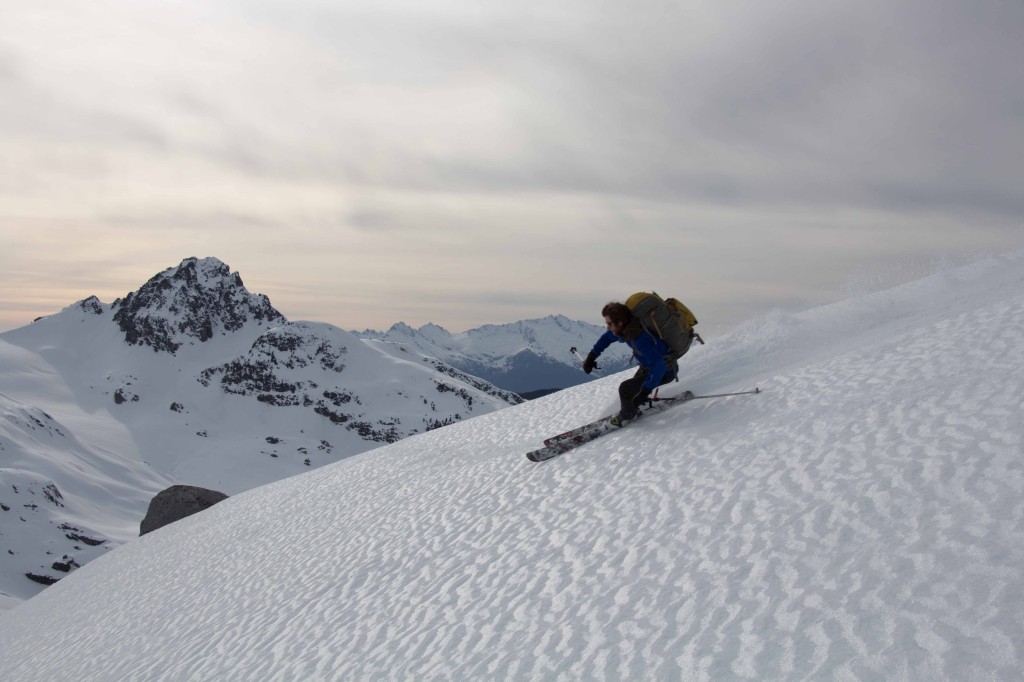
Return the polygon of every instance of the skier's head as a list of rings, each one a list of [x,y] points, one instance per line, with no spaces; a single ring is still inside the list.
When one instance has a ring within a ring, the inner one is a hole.
[[[632,314],[628,307],[621,303],[617,302],[609,302],[603,307],[602,312],[607,328],[617,335],[621,335],[622,331],[632,318]]]

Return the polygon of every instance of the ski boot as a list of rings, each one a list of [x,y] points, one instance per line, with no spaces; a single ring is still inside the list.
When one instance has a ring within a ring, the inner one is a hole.
[[[610,423],[614,426],[620,428],[629,422],[639,418],[640,414],[640,410],[635,410],[631,412],[621,411],[616,415],[611,418]]]

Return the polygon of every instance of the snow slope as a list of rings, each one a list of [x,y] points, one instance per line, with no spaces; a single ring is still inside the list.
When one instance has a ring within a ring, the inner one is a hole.
[[[138,537],[139,523],[152,496],[174,482],[140,460],[124,456],[130,437],[127,428],[104,411],[83,409],[52,366],[35,354],[0,341],[1,390],[47,396],[47,410],[0,393],[0,612],[38,593],[48,584],[116,546]],[[78,437],[79,433],[90,434],[85,440]]]
[[[92,296],[25,327],[0,334],[0,610],[7,609],[113,547],[136,537],[151,498],[174,482],[201,486],[232,494],[321,466],[409,435],[522,402],[522,398],[418,353],[373,345],[329,324],[286,321],[265,296],[247,292],[239,275],[216,258],[191,258],[154,276],[138,290],[108,306]]]
[[[219,679],[771,679],[1008,680],[1024,677],[1024,429],[1020,414],[1024,396],[1024,252],[995,257],[913,283],[805,313],[760,319],[686,357],[684,386],[703,393],[761,386],[763,394],[687,403],[540,465],[522,456],[548,435],[611,411],[619,375],[437,430],[242,494],[114,550],[0,618],[0,680]]]

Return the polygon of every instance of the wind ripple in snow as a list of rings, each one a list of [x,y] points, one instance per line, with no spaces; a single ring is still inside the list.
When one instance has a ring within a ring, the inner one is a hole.
[[[845,347],[758,377],[763,396],[688,403],[539,466],[522,456],[544,433],[594,417],[613,406],[617,377],[456,425],[239,496],[110,553],[0,620],[0,673],[7,679],[445,679],[852,680],[1021,679],[1024,632],[1024,471],[1020,409],[1024,401],[1024,302],[1018,285],[1012,295],[978,299]],[[720,353],[689,358],[690,377],[713,377],[717,363],[750,361]]]

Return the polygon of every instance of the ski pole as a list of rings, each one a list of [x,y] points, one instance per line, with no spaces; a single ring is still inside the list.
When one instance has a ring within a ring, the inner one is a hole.
[[[704,399],[757,394],[761,392],[759,388],[756,388],[752,390],[728,393],[724,393],[703,395],[693,395],[687,396],[685,393],[679,396],[667,398],[655,398],[655,400],[664,401],[668,401],[684,399],[686,400],[699,399]]]
[[[580,359],[581,363],[585,363],[585,358],[582,357],[574,345],[570,350],[570,352]],[[600,370],[601,368],[595,364],[595,370]]]

